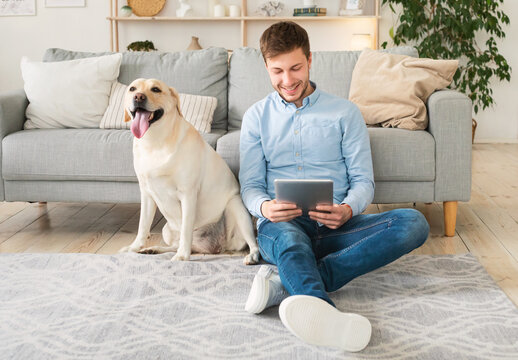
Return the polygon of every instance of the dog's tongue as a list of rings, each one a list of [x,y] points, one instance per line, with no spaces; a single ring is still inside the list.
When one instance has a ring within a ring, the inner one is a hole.
[[[140,139],[145,133],[148,130],[149,126],[149,118],[151,114],[151,112],[142,110],[137,110],[137,111],[131,125],[131,130],[133,134],[135,137]]]

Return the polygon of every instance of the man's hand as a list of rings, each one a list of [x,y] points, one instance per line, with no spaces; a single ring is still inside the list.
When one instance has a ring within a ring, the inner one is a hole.
[[[261,211],[263,215],[271,221],[275,223],[280,222],[286,222],[291,220],[297,217],[302,215],[302,210],[293,203],[280,203],[275,200],[265,201],[261,204]]]
[[[340,227],[349,220],[352,216],[352,211],[349,205],[345,204],[334,204],[332,205],[317,205],[317,211],[309,211],[309,215],[311,219],[319,222],[331,229],[336,229]]]

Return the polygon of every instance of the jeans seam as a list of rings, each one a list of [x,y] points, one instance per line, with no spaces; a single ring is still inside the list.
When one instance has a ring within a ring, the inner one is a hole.
[[[290,277],[285,276],[284,278],[288,283],[291,289],[291,290],[295,289],[295,288],[289,278]],[[274,247],[276,252],[278,252],[277,246],[278,242],[274,242]],[[277,264],[278,270],[279,268]],[[289,291],[288,292],[289,294]]]
[[[385,223],[389,223],[389,224],[393,221],[397,219],[398,218],[389,218],[391,219],[386,219],[384,220],[371,225],[353,229],[349,231],[339,233],[335,232],[327,235],[319,235],[319,239],[322,239],[330,237],[344,235],[354,233],[360,231],[377,226],[378,225]]]
[[[275,238],[273,238],[263,233],[264,234],[259,234],[259,236],[257,237],[263,236],[273,241],[273,246],[275,246]],[[269,258],[269,256],[264,256],[263,254],[263,258],[269,262],[272,263],[272,259]],[[263,253],[266,254],[269,252],[263,250]],[[260,245],[259,248],[261,248]]]
[[[361,244],[367,240],[375,235],[376,235],[385,230],[386,229],[380,229],[380,230],[374,233],[373,233],[357,242],[344,249],[340,250],[338,253],[334,253],[329,255],[322,259],[320,260],[322,261],[325,259],[334,259],[342,255],[353,248]],[[389,221],[387,228],[387,229],[390,228],[391,221],[390,223]]]

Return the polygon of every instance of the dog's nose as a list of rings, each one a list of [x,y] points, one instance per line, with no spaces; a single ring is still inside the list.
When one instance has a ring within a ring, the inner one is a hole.
[[[134,101],[138,102],[142,102],[146,100],[146,95],[142,93],[136,93],[134,96]]]

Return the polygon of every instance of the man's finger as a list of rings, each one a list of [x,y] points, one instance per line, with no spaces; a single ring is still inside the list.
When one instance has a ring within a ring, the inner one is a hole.
[[[337,209],[336,208],[335,205],[330,205],[320,204],[316,206],[316,210],[323,212],[332,212]]]
[[[294,215],[292,216],[284,216],[274,217],[272,218],[273,222],[286,222],[291,220],[299,216],[300,215]]]
[[[276,211],[273,212],[272,217],[283,217],[294,216],[294,217],[302,215],[302,211],[298,209],[294,210]]]
[[[311,211],[307,214],[309,214],[311,218],[312,216],[319,219],[332,220],[337,220],[337,214],[330,213],[317,211]]]
[[[282,203],[276,202],[276,203],[272,205],[272,210],[276,211],[281,210],[287,210],[296,209],[297,207],[298,206],[294,203]]]

